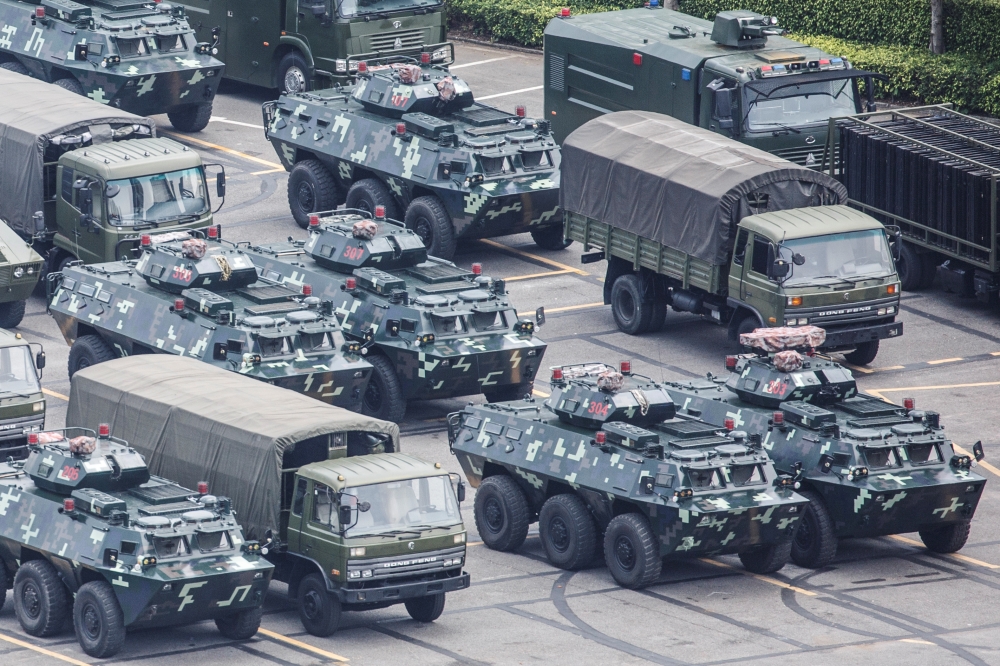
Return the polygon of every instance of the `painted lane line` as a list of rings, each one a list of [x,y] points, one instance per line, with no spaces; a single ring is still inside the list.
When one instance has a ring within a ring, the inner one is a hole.
[[[45,394],[65,401],[69,401],[69,397],[57,392],[50,390],[44,387],[41,391]]]
[[[475,98],[482,101],[516,94],[541,90],[544,86],[540,85],[511,91],[485,96]]]
[[[978,566],[990,569],[1000,569],[1000,565],[997,565],[956,553],[944,554],[945,556]],[[890,538],[924,550],[926,549],[923,543],[900,535],[889,535]]]
[[[546,398],[550,397],[551,394],[537,389],[533,389],[532,394],[539,397]]]
[[[164,131],[160,133],[170,136],[182,143],[191,142],[209,148],[236,156],[246,160],[254,162],[273,168],[284,170],[284,167],[280,164],[252,156],[233,149],[186,135],[182,135],[171,132]]]
[[[307,651],[309,651],[332,660],[347,663],[349,659],[339,655],[321,649],[300,641],[260,627],[257,632],[274,640],[286,643]]]
[[[575,272],[571,269],[562,269],[560,270],[550,271],[539,273],[515,276],[505,278],[506,282],[520,281],[525,280],[551,277]]]
[[[868,393],[876,392],[880,393],[910,391],[937,390],[942,390],[958,388],[985,387],[986,386],[1000,386],[1000,381],[995,382],[986,382],[946,385],[934,385],[910,387],[892,388],[886,388],[874,390],[866,389]]]
[[[489,239],[479,239],[479,242],[489,245],[493,247],[543,263],[580,275],[590,275],[585,271],[572,267],[554,260],[515,248],[506,245]]]
[[[1000,469],[988,462],[984,460],[978,462],[976,466],[981,466],[996,475],[1000,477]],[[967,455],[972,457],[972,454],[953,442],[953,448],[961,455]]]
[[[775,578],[759,574],[752,574],[748,572],[740,570],[726,563],[714,560],[710,558],[698,558],[700,561],[722,568],[730,569],[764,582],[808,596],[818,596],[818,593],[795,586]]]
[[[219,117],[213,116],[210,118],[210,122],[218,122],[246,127],[261,130],[265,128],[263,126],[239,121],[231,120],[224,117]]]
[[[90,666],[90,664],[46,649],[0,633],[0,640],[8,642],[61,661],[79,666]]]
[[[956,357],[954,358],[950,358],[928,361],[927,362],[928,365],[936,365],[956,362],[964,360],[962,357]]]
[[[606,305],[602,302],[597,302],[593,303],[583,304],[578,305],[561,307],[549,309],[545,309],[547,314],[587,309],[594,308],[603,307]]]
[[[271,169],[254,172],[251,172],[250,175],[258,176],[262,175],[283,172],[287,170],[283,168],[275,168]]]
[[[517,57],[512,55],[510,56],[500,57],[465,63],[458,65],[452,65],[447,69],[452,70],[481,65],[501,61],[508,60]]]
[[[990,352],[990,355],[993,356],[1000,356],[1000,352]]]

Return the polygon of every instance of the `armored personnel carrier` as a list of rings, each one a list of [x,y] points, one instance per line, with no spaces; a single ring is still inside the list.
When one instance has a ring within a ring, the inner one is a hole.
[[[503,280],[481,275],[481,265],[468,272],[445,260],[429,257],[419,235],[401,224],[384,218],[384,208],[377,206],[374,221],[362,211],[341,211],[323,216],[311,215],[310,239],[250,247],[246,252],[264,278],[301,291],[307,284],[314,295],[333,302],[346,338],[360,342],[372,341],[366,359],[375,368],[362,402],[363,413],[394,422],[402,420],[407,400],[443,398],[483,393],[491,401],[514,400],[532,392],[533,381],[547,346],[533,334],[545,317],[540,307],[534,320],[520,319],[508,299]]]
[[[567,570],[586,566],[600,551],[614,579],[623,587],[640,588],[658,580],[663,558],[738,553],[746,569],[758,573],[778,571],[788,560],[793,530],[807,502],[794,492],[792,476],[778,474],[758,439],[702,421],[676,406],[664,386],[630,371],[630,362],[622,362],[621,372],[604,364],[563,366],[552,369],[552,396],[542,404],[532,399],[492,405],[471,405],[449,416],[450,443],[472,485],[477,487],[474,519],[485,545],[498,550],[515,550],[524,542],[529,523],[538,520],[540,539],[551,563]]]
[[[197,492],[150,474],[142,457],[124,441],[110,436],[110,428],[103,423],[96,432],[83,427],[29,434],[30,453],[26,461],[0,463],[0,571],[0,594],[12,586],[14,611],[24,631],[34,636],[55,636],[70,618],[83,651],[96,658],[107,658],[118,652],[125,642],[126,630],[180,625],[212,619],[226,638],[247,640],[257,632],[262,614],[262,604],[274,567],[260,555],[258,542],[246,541],[228,499],[207,494],[207,485],[200,484]]]
[[[345,341],[331,303],[280,284],[259,278],[252,260],[240,250],[196,237],[200,232],[177,232],[141,236],[142,255],[138,260],[68,267],[48,280],[49,308],[70,348],[69,373],[116,357],[148,353],[166,353],[192,357],[356,412],[373,367],[363,360],[359,343]],[[218,237],[218,227],[210,227],[209,239]]]
[[[263,105],[265,133],[289,172],[288,197],[292,215],[302,228],[307,226],[309,213],[335,209],[341,203],[373,213],[375,205],[384,205],[387,217],[402,220],[421,237],[431,256],[452,259],[458,238],[491,237],[530,231],[536,243],[546,249],[562,249],[568,245],[563,235],[558,197],[560,153],[546,122],[524,117],[524,106],[512,114],[475,102],[469,86],[440,66],[418,63],[406,57],[358,63],[358,80],[352,87],[287,95]],[[431,54],[423,53],[420,61],[429,63]]]
[[[17,0],[0,0],[0,20],[4,24],[0,45],[1,68],[46,81],[99,102],[141,115],[166,114],[176,129],[187,132],[201,131],[210,120],[213,102],[224,68],[223,63],[212,57],[214,45],[197,41],[182,6],[141,0],[44,0],[28,3]]]
[[[824,566],[835,557],[838,539],[918,532],[926,547],[934,552],[949,553],[961,549],[969,536],[970,524],[986,480],[972,470],[972,456],[957,453],[954,444],[945,436],[938,412],[915,409],[914,401],[907,399],[902,407],[860,392],[850,371],[835,362],[807,353],[823,343],[824,331],[816,326],[760,330],[740,336],[742,344],[755,348],[753,354],[726,357],[729,378],[666,384],[666,388],[676,402],[685,406],[682,412],[718,426],[728,422],[761,442],[780,472],[794,475],[810,504],[797,527],[791,555],[797,565],[814,568]],[[982,444],[973,446],[976,461],[983,458]]]

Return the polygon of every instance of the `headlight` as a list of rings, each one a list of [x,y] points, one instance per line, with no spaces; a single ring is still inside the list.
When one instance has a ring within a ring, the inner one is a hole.
[[[437,62],[445,60],[448,56],[448,47],[443,47],[432,52],[432,61]]]
[[[347,61],[344,59],[338,59],[335,61],[336,71],[339,72],[347,72]]]
[[[786,301],[787,305],[793,307],[802,305],[802,296],[789,296]]]
[[[808,318],[799,318],[798,321],[798,325],[802,326],[808,324]]]
[[[13,272],[13,276],[16,278],[20,278],[24,275],[24,271],[25,272],[23,267],[17,267]]]
[[[364,570],[362,573],[362,577],[366,578],[371,577],[372,577],[374,571],[370,570]]]
[[[361,572],[359,571],[349,571],[348,574],[348,578],[353,579],[360,578],[361,576]]]
[[[351,557],[361,557],[366,555],[366,547],[352,547],[349,552]]]
[[[40,412],[44,410],[44,408],[45,404],[44,401],[40,402],[33,403],[32,407],[32,411],[35,412]]]
[[[358,71],[358,64],[356,61],[352,61],[349,65],[349,71],[354,72]]]
[[[454,535],[454,543],[464,543],[466,540],[466,533],[462,533]]]
[[[33,266],[29,266],[27,269],[27,274],[30,275],[34,274],[35,270]]]
[[[886,308],[887,315],[888,314],[893,314],[897,311],[896,310],[895,306],[891,306]]]
[[[887,308],[880,308],[876,311],[878,316],[882,316],[887,314]]]
[[[794,326],[796,322],[796,318],[785,319],[785,326]]]

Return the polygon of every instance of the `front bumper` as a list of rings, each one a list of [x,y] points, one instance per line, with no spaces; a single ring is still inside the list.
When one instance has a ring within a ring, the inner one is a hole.
[[[0,452],[3,448],[2,443],[12,440],[19,440],[24,438],[27,433],[40,431],[44,426],[45,417],[43,412],[29,416],[7,420],[0,424]]]
[[[522,338],[512,335],[484,337],[480,340],[468,338],[455,342],[443,342],[425,352],[416,352],[406,349],[383,347],[387,354],[393,355],[398,375],[402,382],[405,399],[438,399],[502,391],[511,386],[528,386],[537,375],[546,345],[536,338]],[[512,345],[505,349],[489,350],[499,344]]]
[[[460,219],[462,213],[476,208],[473,220],[465,225],[458,225],[458,235],[463,238],[494,237],[549,227],[562,225],[562,211],[559,205],[559,187],[553,187],[494,196],[484,196],[474,193],[465,195],[462,200],[463,210],[457,211],[460,215],[453,215],[453,219]]]
[[[873,326],[862,326],[839,329],[826,329],[826,340],[820,351],[833,351],[842,349],[853,348],[860,344],[877,340],[900,337],[903,333],[903,322],[897,321]]]
[[[409,583],[366,589],[348,589],[338,588],[335,593],[342,604],[363,604],[383,602],[395,602],[432,595],[440,594],[468,588],[470,584],[470,577],[468,573],[463,573],[458,577]]]

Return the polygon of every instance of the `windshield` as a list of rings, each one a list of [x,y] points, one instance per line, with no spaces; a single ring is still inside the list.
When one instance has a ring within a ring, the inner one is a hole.
[[[119,227],[154,222],[167,222],[186,215],[201,215],[209,210],[204,175],[199,167],[161,174],[109,181],[107,202],[108,222]]]
[[[19,346],[0,349],[0,392],[8,392],[25,394],[36,393],[41,390],[38,379],[28,347]]]
[[[396,11],[406,9],[429,7],[442,4],[440,0],[341,0],[337,6],[338,13],[341,17],[348,18],[370,14]]]
[[[825,279],[851,282],[863,279],[886,277],[896,272],[884,233],[877,229],[790,240],[785,241],[781,249],[782,258],[791,262],[793,252],[802,255],[806,261],[800,266],[794,264],[791,276],[784,284],[788,286],[801,282]]]
[[[855,98],[851,78],[822,82],[804,83],[779,89],[767,98],[749,88],[746,89],[747,110],[746,115],[746,126],[748,130],[771,131],[785,127],[797,127],[822,123],[833,117],[856,114]]]
[[[356,525],[347,531],[347,536],[355,536],[388,532],[425,529],[431,527],[456,525],[461,521],[457,501],[449,476],[437,476],[362,486],[346,490],[345,494],[353,494],[358,498],[359,508],[369,504],[368,511],[359,511]]]

